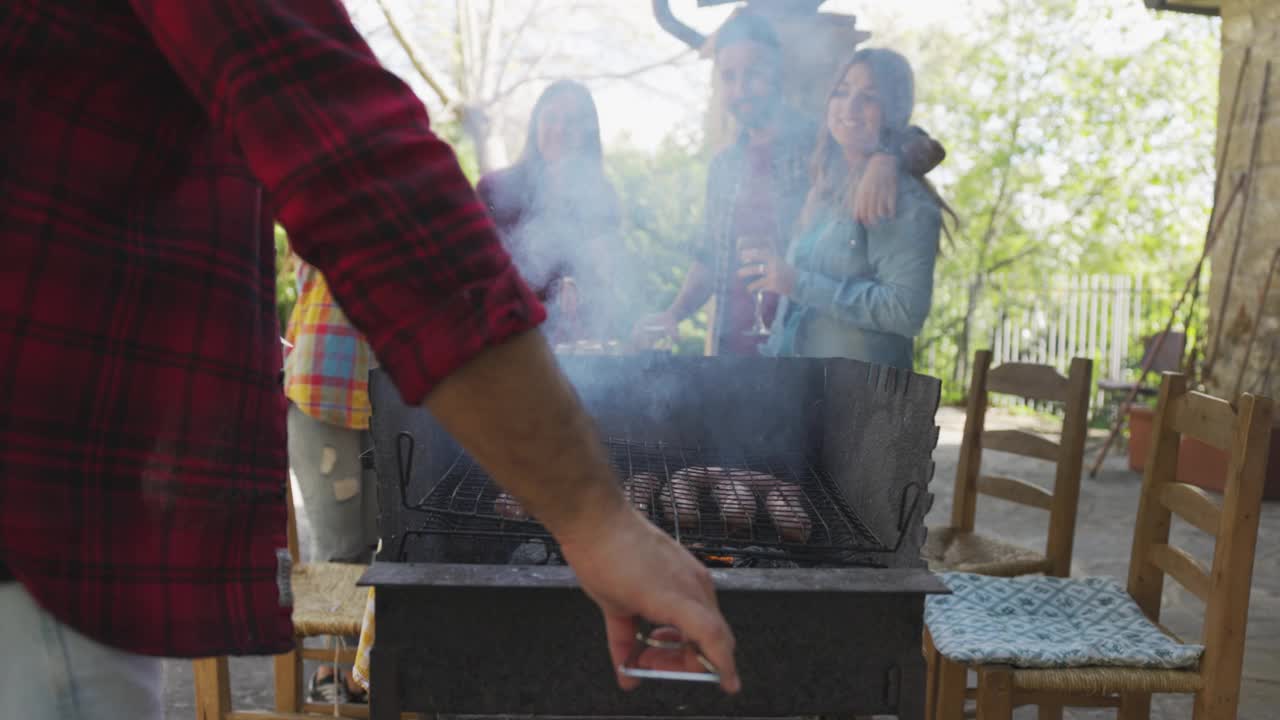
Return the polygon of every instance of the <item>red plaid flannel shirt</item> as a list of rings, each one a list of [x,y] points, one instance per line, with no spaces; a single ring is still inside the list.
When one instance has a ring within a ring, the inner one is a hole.
[[[421,401],[433,385],[487,346],[537,325],[545,313],[517,275],[448,147],[430,131],[425,110],[408,88],[378,64],[337,0],[4,0],[0,13],[0,557],[47,610],[94,639],[138,653],[172,656],[281,652],[293,646],[289,608],[277,582],[277,550],[285,547],[285,401],[277,382],[282,360],[274,307],[273,214],[285,226],[298,254],[317,267],[409,402]]]

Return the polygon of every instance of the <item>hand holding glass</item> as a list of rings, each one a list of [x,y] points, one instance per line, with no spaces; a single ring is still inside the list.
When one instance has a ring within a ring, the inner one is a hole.
[[[772,244],[767,237],[759,236],[738,236],[736,244],[739,260],[745,264],[744,251],[751,250],[772,250]],[[756,337],[769,336],[769,329],[763,319],[763,291],[758,291],[754,293],[755,307],[755,322],[752,328],[746,331],[745,334]],[[752,279],[748,280],[748,284],[752,280],[765,274],[765,264],[756,261],[748,266],[757,271]]]

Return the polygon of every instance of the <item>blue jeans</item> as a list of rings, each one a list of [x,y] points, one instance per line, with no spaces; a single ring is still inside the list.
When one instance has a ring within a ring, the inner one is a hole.
[[[137,655],[103,645],[66,626],[39,607],[19,582],[2,582],[0,586],[0,634],[3,649],[0,653],[0,720],[161,720],[163,716],[162,696],[163,680],[161,659]]]

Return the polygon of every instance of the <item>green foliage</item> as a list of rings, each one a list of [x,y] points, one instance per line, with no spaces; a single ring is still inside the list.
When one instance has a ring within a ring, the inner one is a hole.
[[[476,151],[474,144],[466,135],[459,122],[451,120],[449,121],[433,121],[433,130],[452,147],[462,170],[467,178],[474,184],[478,182],[480,174]]]
[[[297,288],[294,274],[293,261],[290,253],[288,239],[283,227],[276,224],[274,234],[276,257],[276,303],[279,326],[283,335],[294,306],[297,300]]]
[[[987,346],[1000,312],[1016,313],[1049,303],[1048,293],[1070,272],[1143,275],[1166,290],[1182,284],[1198,256],[1211,207],[1218,57],[1216,21],[1168,14],[1152,14],[1112,2],[1046,0],[1030,3],[1007,0],[1001,4],[972,3],[974,22],[965,34],[934,33],[909,52],[916,61],[920,87],[916,120],[948,146],[949,160],[933,175],[962,222],[939,262],[934,310],[917,347],[943,360],[933,369],[946,380],[948,397],[960,396],[973,350]]]

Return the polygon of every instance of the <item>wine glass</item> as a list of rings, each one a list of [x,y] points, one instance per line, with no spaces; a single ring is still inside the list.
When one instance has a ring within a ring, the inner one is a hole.
[[[764,290],[759,290],[754,293],[754,322],[753,327],[743,333],[753,337],[767,337],[770,333],[768,326],[764,323],[763,310],[763,302]],[[767,237],[755,235],[738,236],[736,243],[738,254],[740,260],[747,249],[757,249],[770,250],[772,245]],[[743,266],[749,267],[754,271],[760,271],[745,279],[749,283],[763,276],[764,263],[751,263]]]

